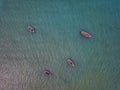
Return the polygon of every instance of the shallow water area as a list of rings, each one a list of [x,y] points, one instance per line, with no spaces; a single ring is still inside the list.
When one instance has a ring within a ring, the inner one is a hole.
[[[115,0],[91,0],[93,1],[87,0],[83,1],[83,0],[26,0],[0,0],[0,90],[120,90],[119,82],[120,84],[120,60],[119,62],[120,56],[119,57],[120,51],[120,34],[119,36],[120,30],[120,5],[119,1]],[[89,39],[85,38],[79,34],[82,28],[89,32],[93,36]],[[72,58],[75,64],[75,67],[70,67],[66,62],[67,58]],[[31,25],[36,28],[36,33],[32,33],[27,31],[27,25]],[[54,74],[50,77],[46,77],[43,73],[44,69],[48,69]]]

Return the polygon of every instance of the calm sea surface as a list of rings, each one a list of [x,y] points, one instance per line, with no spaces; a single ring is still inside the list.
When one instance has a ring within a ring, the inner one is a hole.
[[[0,0],[0,90],[120,90],[120,34],[120,0]],[[82,37],[79,33],[81,29],[85,29],[87,31],[92,34],[92,38],[88,39]],[[36,33],[31,33],[26,30],[27,25],[33,25],[36,29]],[[68,58],[72,58],[75,63],[75,67],[71,67],[67,65],[66,60]],[[50,77],[48,77],[43,74],[43,69],[48,69],[54,74]]]

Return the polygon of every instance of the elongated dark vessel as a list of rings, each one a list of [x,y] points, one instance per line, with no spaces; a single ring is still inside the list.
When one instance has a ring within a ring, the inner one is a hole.
[[[85,31],[80,31],[80,34],[85,37],[87,38],[91,38],[92,37],[91,34]]]
[[[29,25],[28,27],[27,25],[27,30],[31,32],[35,32],[35,28],[33,26]]]
[[[51,76],[53,74],[48,70],[44,70],[43,73],[48,76]]]
[[[73,67],[74,67],[74,63],[72,59],[70,58],[68,58],[67,61],[68,65],[72,66]]]

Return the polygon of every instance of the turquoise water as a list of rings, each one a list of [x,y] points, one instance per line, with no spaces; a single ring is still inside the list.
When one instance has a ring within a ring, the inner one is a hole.
[[[70,0],[10,0],[0,0],[0,90],[120,90],[120,85],[119,87],[120,79],[120,39],[119,41],[120,35],[119,36],[120,31],[120,1],[116,0]],[[81,29],[84,29],[92,34],[93,37],[91,39],[87,39],[81,36],[79,33]],[[73,68],[69,67],[66,63],[66,59],[71,56],[75,63],[75,67]],[[49,78],[43,75],[43,69],[49,69],[53,74],[53,76]],[[36,33],[31,33],[26,30],[27,25],[33,25],[36,29]]]

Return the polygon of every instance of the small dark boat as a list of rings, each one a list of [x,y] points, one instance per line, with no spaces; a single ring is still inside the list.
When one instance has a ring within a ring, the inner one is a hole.
[[[27,30],[31,32],[35,32],[35,28],[34,27],[29,25],[27,28]]]
[[[85,31],[81,31],[80,34],[85,37],[87,38],[91,38],[92,37],[91,34]]]
[[[70,58],[68,58],[67,61],[68,65],[72,66],[73,68],[74,64],[74,63],[72,59]]]
[[[43,73],[48,76],[51,76],[53,74],[48,70],[44,70],[44,72]]]

